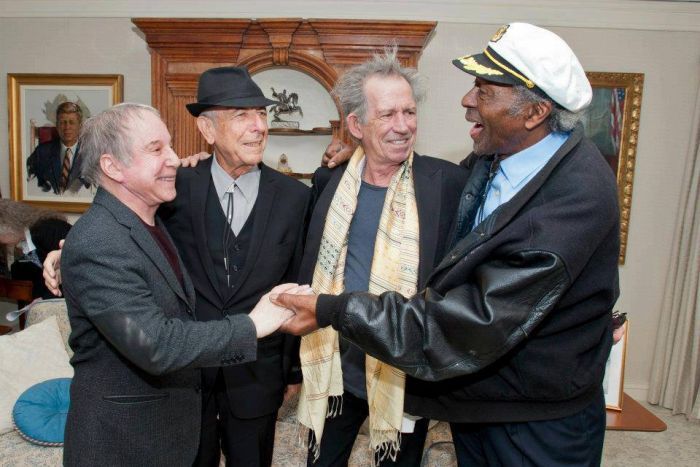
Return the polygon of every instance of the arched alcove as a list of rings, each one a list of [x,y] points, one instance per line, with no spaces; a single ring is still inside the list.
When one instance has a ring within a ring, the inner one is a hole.
[[[202,72],[212,67],[231,65],[247,66],[252,74],[262,78],[268,70],[281,69],[293,70],[312,77],[328,94],[339,76],[346,68],[362,62],[386,46],[397,45],[399,58],[404,65],[416,67],[421,52],[435,27],[435,22],[316,19],[285,18],[251,19],[218,19],[142,18],[131,20],[144,34],[151,51],[152,105],[159,109],[164,120],[173,133],[175,151],[184,156],[208,149],[206,143],[198,133],[193,117],[186,111],[185,104],[196,101],[197,80]],[[326,143],[316,141],[315,146],[300,148],[304,152],[318,151],[307,156],[312,163],[299,167],[302,172],[318,165]],[[332,137],[347,140],[342,117],[338,108],[339,122],[331,126]],[[274,167],[275,158],[280,156],[269,151],[265,162]],[[302,138],[287,144],[303,146]],[[301,104],[305,112],[314,104]],[[271,91],[263,87],[263,91],[269,96]],[[276,153],[278,149],[267,146]],[[277,137],[273,130],[271,138]]]

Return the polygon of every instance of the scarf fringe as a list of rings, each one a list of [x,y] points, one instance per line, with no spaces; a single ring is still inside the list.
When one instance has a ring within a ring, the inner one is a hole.
[[[319,459],[320,455],[320,442],[316,437],[314,431],[300,423],[298,430],[298,442],[302,447],[306,448],[313,457],[313,464]]]
[[[337,396],[329,396],[328,407],[327,411],[326,418],[333,418],[339,415],[342,415],[343,405],[343,398],[341,394]]]
[[[376,467],[385,460],[389,459],[393,462],[396,462],[397,457],[400,450],[401,440],[401,432],[396,432],[396,440],[387,440],[380,443],[374,450],[372,458],[373,460],[372,467]],[[381,436],[386,436],[386,431],[382,431],[376,434],[381,433]]]

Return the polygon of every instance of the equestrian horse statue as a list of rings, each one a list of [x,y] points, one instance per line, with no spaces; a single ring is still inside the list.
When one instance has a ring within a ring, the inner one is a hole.
[[[283,122],[279,115],[286,114],[292,114],[296,112],[303,118],[303,113],[302,109],[298,104],[298,95],[294,92],[287,94],[287,90],[285,89],[280,93],[276,92],[274,88],[271,86],[272,96],[279,102],[272,107],[273,119],[274,122]]]

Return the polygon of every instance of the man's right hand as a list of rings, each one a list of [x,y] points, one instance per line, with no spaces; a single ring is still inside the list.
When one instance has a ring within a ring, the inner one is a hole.
[[[285,321],[294,316],[292,311],[278,305],[273,304],[270,300],[270,295],[278,295],[286,292],[294,294],[301,294],[310,293],[310,287],[307,285],[300,286],[294,283],[277,285],[269,292],[261,297],[261,298],[249,315],[253,322],[256,328],[257,337],[261,338],[271,334],[277,330]]]
[[[61,252],[65,240],[60,240],[58,250],[54,250],[48,253],[43,265],[43,276],[47,289],[56,296],[59,297],[62,295],[60,287],[62,281],[61,278],[60,266]]]
[[[326,166],[332,168],[342,164],[346,161],[350,159],[356,148],[356,145],[347,145],[337,139],[333,139],[324,152],[322,159],[322,166]]]
[[[181,167],[196,167],[199,162],[208,159],[212,154],[205,152],[199,152],[199,153],[189,156],[180,159],[180,163]]]

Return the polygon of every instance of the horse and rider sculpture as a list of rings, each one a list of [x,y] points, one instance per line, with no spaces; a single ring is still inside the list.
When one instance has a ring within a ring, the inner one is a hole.
[[[285,89],[280,93],[276,92],[272,86],[271,89],[273,98],[279,102],[272,107],[271,111],[273,115],[273,122],[283,122],[279,115],[286,114],[292,114],[296,112],[303,118],[303,113],[302,109],[298,104],[298,95],[294,92],[287,94],[287,90]]]

